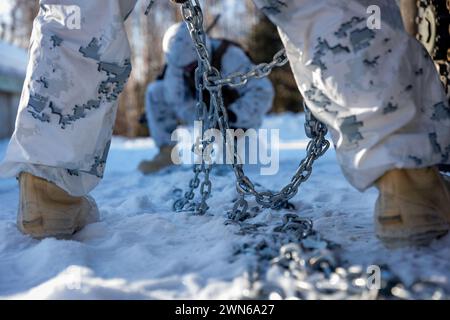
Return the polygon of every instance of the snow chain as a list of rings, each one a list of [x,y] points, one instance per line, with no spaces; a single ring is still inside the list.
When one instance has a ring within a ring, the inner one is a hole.
[[[433,59],[440,76],[441,81],[444,86],[450,104],[450,0],[418,0],[416,4],[417,6],[417,15],[416,19],[417,29],[417,38],[424,46]],[[442,165],[438,168],[445,172],[450,173],[450,165]]]
[[[437,68],[448,97],[450,102],[450,0],[419,0],[417,2],[418,12],[416,20],[418,29],[417,38],[425,47],[433,59]]]
[[[236,176],[237,182],[236,186],[239,194],[239,198],[230,214],[231,219],[239,221],[245,220],[248,215],[248,203],[245,196],[253,196],[258,204],[265,208],[278,209],[282,208],[298,193],[300,185],[310,178],[314,162],[326,153],[330,146],[330,142],[326,140],[327,128],[313,116],[305,105],[306,121],[305,128],[308,136],[311,140],[307,148],[307,156],[301,162],[290,183],[279,192],[257,192],[255,185],[245,173],[243,167],[240,163],[236,148],[231,149],[229,142],[233,140],[230,130],[227,113],[222,96],[222,90],[223,86],[238,87],[246,85],[250,79],[258,79],[268,76],[274,68],[284,66],[289,61],[284,49],[275,54],[272,62],[259,64],[248,72],[238,72],[225,77],[210,63],[210,56],[206,44],[206,35],[203,25],[203,15],[198,0],[181,1],[182,5],[182,15],[187,25],[199,57],[199,66],[196,72],[196,87],[198,91],[197,114],[197,119],[203,122],[204,132],[209,129],[219,128],[226,144],[227,149],[233,156],[233,162],[232,167]],[[194,178],[190,181],[189,190],[184,197],[175,202],[174,207],[176,211],[190,211],[198,215],[204,215],[208,209],[207,201],[211,194],[212,185],[209,177],[212,165],[205,163],[205,159],[210,159],[212,155],[203,153],[213,148],[207,148],[213,141],[201,140],[194,145],[193,151],[197,154],[202,155],[202,164],[194,166]],[[204,101],[202,93],[205,88],[210,94],[209,111]],[[194,203],[195,191],[200,187],[200,203]],[[199,180],[203,174],[203,183]]]
[[[331,144],[325,139],[327,132],[326,126],[315,118],[305,105],[306,120],[305,125],[306,134],[311,140],[307,148],[307,156],[301,163],[290,183],[279,192],[258,192],[239,164],[236,149],[232,150],[234,161],[232,166],[237,179],[237,190],[240,196],[229,216],[229,220],[225,223],[238,226],[240,234],[246,235],[249,240],[240,246],[235,247],[235,256],[246,254],[254,255],[257,259],[255,264],[249,266],[248,275],[249,291],[243,298],[257,299],[280,298],[319,299],[445,299],[449,296],[433,281],[419,281],[408,287],[385,266],[380,266],[383,277],[382,288],[369,289],[367,275],[362,267],[342,267],[337,254],[337,245],[323,238],[314,231],[312,221],[293,214],[285,214],[282,218],[282,223],[272,230],[270,225],[246,222],[260,207],[250,208],[245,197],[250,195],[255,197],[257,203],[265,208],[281,209],[298,193],[300,185],[311,177],[314,162],[327,152]],[[228,119],[222,96],[223,86],[238,87],[243,86],[251,79],[264,77],[270,74],[273,68],[285,65],[288,61],[285,50],[278,52],[270,63],[262,63],[246,73],[236,73],[224,78],[217,69],[211,65],[207,48],[201,7],[198,0],[170,0],[182,5],[182,14],[195,45],[199,60],[199,66],[196,72],[196,88],[198,92],[197,111],[197,119],[203,122],[203,131],[218,127],[226,141],[230,141]],[[202,156],[202,163],[194,166],[194,176],[189,184],[189,189],[182,198],[175,202],[174,209],[179,212],[185,211],[204,216],[209,209],[207,201],[211,194],[212,184],[210,177],[212,167],[210,161],[212,154],[204,154],[213,141],[198,139],[193,147],[193,152]],[[269,269],[274,272],[274,268],[290,280],[293,288],[287,289],[273,283],[267,278]],[[210,108],[205,104],[203,92],[206,88],[210,94]],[[194,202],[195,192],[200,188],[201,199],[199,203]],[[155,0],[150,0],[151,5]]]

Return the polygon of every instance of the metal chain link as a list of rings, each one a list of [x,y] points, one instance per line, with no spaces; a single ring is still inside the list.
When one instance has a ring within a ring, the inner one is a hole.
[[[289,60],[284,49],[275,54],[272,62],[259,64],[247,72],[237,72],[223,78],[221,73],[211,65],[209,53],[206,44],[206,36],[203,25],[203,16],[198,0],[186,0],[182,6],[182,15],[185,21],[197,52],[200,64],[198,70],[202,70],[204,77],[196,79],[199,85],[199,101],[197,107],[203,108],[204,104],[200,89],[207,89],[210,94],[210,108],[212,119],[206,119],[205,114],[198,120],[209,120],[206,130],[218,126],[226,142],[234,141],[229,129],[228,115],[223,101],[222,90],[224,86],[236,87],[246,85],[250,79],[261,78],[268,76],[274,68],[285,65]],[[278,192],[257,192],[255,185],[245,173],[236,150],[226,143],[228,150],[233,156],[233,162],[232,167],[235,173],[237,181],[236,186],[241,199],[235,204],[230,216],[240,220],[247,215],[248,203],[244,196],[254,196],[258,204],[265,208],[279,209],[297,194],[302,183],[308,180],[312,173],[314,162],[326,153],[330,146],[330,142],[326,140],[327,127],[312,116],[305,104],[306,122],[305,126],[308,137],[312,139],[308,145],[306,158],[302,160],[290,183]],[[176,202],[175,209],[179,211],[184,210],[188,207],[192,210],[192,205],[188,205],[194,196],[192,186],[185,198]],[[210,180],[204,182],[208,188],[206,193],[201,195],[201,202],[205,208],[206,200],[204,195],[210,195]],[[194,182],[199,177],[194,168],[195,175]],[[201,210],[199,213],[204,214]]]
[[[228,76],[223,78],[217,79],[213,77],[207,77],[207,82],[212,84],[213,87],[222,86],[229,86],[234,88],[243,86],[247,84],[249,80],[254,79],[258,79],[266,77],[271,74],[272,70],[277,67],[281,67],[288,63],[288,58],[285,49],[283,49],[276,53],[273,59],[270,63],[262,63],[256,66],[246,73],[240,72],[233,73]]]
[[[194,175],[189,184],[189,190],[184,197],[178,200],[174,204],[174,209],[178,212],[185,211],[192,212],[197,215],[204,215],[208,210],[207,200],[211,196],[212,188],[212,183],[210,179],[210,175],[212,168],[211,162],[206,163],[204,159],[211,159],[211,155],[208,155],[204,152],[213,141],[207,140],[201,140],[200,136],[192,148],[193,153],[201,157],[201,164],[196,164],[193,168]],[[198,99],[196,107],[197,115],[197,119],[201,120],[203,124],[203,132],[216,122],[214,118],[211,114],[212,109],[209,111],[203,99],[203,92],[204,88],[203,81],[203,65],[200,65],[195,74],[195,83],[198,94]],[[194,203],[195,191],[200,188],[201,199],[199,203]],[[202,173],[203,175],[203,181],[199,180]]]
[[[372,300],[379,299],[402,300],[420,299],[446,300],[450,298],[450,293],[443,288],[439,279],[421,279],[408,286],[386,265],[380,265],[380,287],[374,285],[372,276],[367,269],[359,265],[343,265],[339,255],[339,245],[325,239],[314,230],[312,221],[301,217],[295,214],[287,214],[282,217],[282,223],[274,228],[269,225],[240,222],[231,220],[226,223],[239,226],[238,234],[246,236],[246,242],[235,246],[233,254],[237,257],[241,255],[256,257],[256,262],[248,266],[248,290],[244,291],[242,298],[256,300],[266,300],[275,298],[288,299],[315,300],[340,300],[345,299]],[[273,281],[273,274],[278,274],[284,278],[282,282]]]
[[[247,298],[266,299],[275,292],[282,298],[319,299],[424,299],[434,298],[448,299],[449,295],[439,288],[439,284],[428,281],[419,281],[407,288],[387,267],[383,266],[383,287],[378,290],[370,290],[367,285],[367,276],[361,266],[340,267],[334,244],[324,239],[314,231],[312,221],[293,214],[283,215],[282,224],[271,230],[259,230],[267,226],[263,224],[252,224],[244,222],[253,216],[249,211],[249,204],[245,198],[248,194],[254,196],[257,203],[263,207],[275,209],[281,208],[298,193],[300,185],[309,179],[312,173],[314,162],[326,153],[331,144],[325,139],[327,132],[326,126],[315,118],[305,104],[305,133],[311,140],[306,148],[307,156],[301,162],[290,183],[279,192],[258,192],[255,185],[245,173],[236,150],[227,145],[228,151],[232,151],[234,162],[232,166],[237,179],[236,185],[239,197],[230,213],[227,224],[239,225],[239,234],[247,235],[255,241],[236,248],[236,255],[252,251],[258,260],[254,270],[249,270],[252,285],[259,281],[263,284],[250,290]],[[271,62],[258,65],[248,72],[236,73],[224,77],[211,65],[206,44],[206,37],[203,27],[203,16],[198,0],[171,0],[182,5],[182,14],[195,45],[199,58],[199,67],[196,71],[196,87],[198,92],[197,119],[202,120],[204,130],[218,127],[226,141],[230,141],[228,118],[222,96],[222,86],[238,87],[247,84],[250,79],[261,78],[269,75],[273,68],[281,66],[288,62],[285,50],[279,51]],[[194,175],[189,184],[189,190],[184,197],[175,202],[174,207],[176,211],[188,211],[197,214],[205,214],[208,209],[207,201],[211,194],[212,184],[210,178],[212,166],[208,160],[211,156],[204,153],[212,142],[199,139],[193,147],[193,152],[202,157],[202,163],[194,166]],[[293,286],[293,291],[289,292],[265,279],[269,268],[279,268]],[[210,107],[208,111],[203,95],[204,88],[210,92]],[[195,191],[200,188],[200,202],[194,202]]]

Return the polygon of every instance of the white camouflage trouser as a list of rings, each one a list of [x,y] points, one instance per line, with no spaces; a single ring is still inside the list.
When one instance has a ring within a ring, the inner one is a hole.
[[[450,112],[443,89],[433,64],[421,46],[404,32],[395,2],[387,0],[253,0],[278,25],[300,88],[314,114],[328,125],[332,132],[340,165],[350,182],[359,189],[365,189],[388,170],[395,168],[417,168],[450,162]],[[73,1],[41,0],[42,8],[36,20],[32,38],[30,61],[15,130],[5,159],[0,168],[0,176],[11,176],[26,171],[54,182],[73,195],[84,195],[96,186],[102,176],[107,156],[117,105],[116,100],[131,70],[129,59],[130,52],[122,22],[135,3],[131,0],[81,0],[76,2],[81,9],[82,21],[81,30],[70,30],[59,20],[58,7],[47,3],[71,5]],[[383,21],[379,30],[372,30],[367,27],[367,7],[373,4],[380,6]]]
[[[16,122],[16,127],[0,170],[0,176],[13,176],[25,171],[53,182],[75,196],[85,195],[97,185],[103,175],[117,109],[117,97],[122,90],[131,72],[130,49],[124,27],[124,19],[132,10],[136,1],[132,0],[121,1],[117,0],[40,0],[41,8],[35,21],[31,39],[30,60]],[[80,28],[77,28],[77,17],[70,11],[73,5],[79,6]]]
[[[278,26],[300,89],[314,115],[330,127],[336,148],[337,157],[345,175],[356,188],[363,190],[369,187],[388,170],[395,168],[419,168],[450,163],[450,110],[444,90],[432,61],[423,47],[405,32],[399,10],[395,1],[386,0],[253,0]],[[372,5],[378,5],[382,19],[380,29],[368,28],[368,8]]]

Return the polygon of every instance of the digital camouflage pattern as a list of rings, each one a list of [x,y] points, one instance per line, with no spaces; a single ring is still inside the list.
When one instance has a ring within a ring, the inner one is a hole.
[[[124,20],[134,7],[135,1],[103,0],[94,1],[88,0],[73,1],[67,0],[41,0],[39,13],[35,20],[31,41],[29,65],[18,113],[15,130],[8,149],[6,157],[0,168],[0,175],[5,176],[13,176],[22,171],[26,171],[55,183],[73,195],[78,196],[86,194],[96,186],[103,175],[117,109],[117,99],[131,73],[130,50],[124,27]],[[67,25],[65,7],[76,5],[80,8],[80,28],[71,28]]]
[[[417,168],[450,162],[450,110],[435,68],[429,56],[418,42],[405,33],[396,2],[389,0],[253,0],[279,26],[299,87],[315,116],[329,126],[335,143],[338,160],[346,176],[353,185],[361,190],[366,188],[387,171],[394,168]],[[70,30],[60,23],[58,9],[54,4],[72,5],[73,1],[41,0],[41,9],[35,23],[31,43],[30,61],[15,130],[5,159],[0,168],[1,176],[12,176],[25,171],[52,181],[74,195],[84,195],[96,186],[102,176],[108,152],[117,106],[117,97],[131,72],[130,51],[123,25],[123,21],[133,8],[135,0],[82,0],[75,2],[81,9],[82,21],[80,30]],[[372,30],[367,24],[369,4],[381,7],[381,28]]]
[[[429,55],[417,40],[407,35],[396,2],[389,0],[253,0],[278,26],[300,89],[314,115],[329,126],[336,148],[338,160],[348,180],[358,189],[363,190],[370,186],[387,171],[394,168],[419,168],[450,162],[450,111],[442,85]],[[373,29],[370,23],[368,9],[372,5],[377,5],[381,10],[381,24],[379,29]]]
[[[150,84],[147,89],[146,98],[146,112],[151,134],[158,147],[176,144],[171,137],[179,122],[192,123],[196,120],[196,98],[192,94],[190,88],[187,84],[183,75],[183,69],[176,64],[172,63],[167,58],[168,64],[163,79]],[[265,114],[271,109],[274,97],[274,89],[271,83],[267,78],[250,80],[247,85],[236,89],[238,98],[227,107],[234,115],[236,119],[229,119],[231,125],[235,128],[251,128],[258,129],[261,125]],[[220,70],[224,76],[243,70],[250,70],[254,65],[245,52],[237,46],[229,46],[222,58]],[[170,55],[174,56],[183,54],[183,47],[171,49]],[[213,52],[221,45],[222,41],[210,39]],[[182,27],[186,29],[187,45],[194,47],[186,27]],[[185,63],[193,62],[186,59]]]

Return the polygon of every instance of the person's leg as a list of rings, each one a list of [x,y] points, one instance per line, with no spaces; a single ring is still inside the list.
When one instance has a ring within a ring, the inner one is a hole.
[[[76,2],[67,0],[41,0],[39,13],[35,20],[31,41],[29,66],[19,107],[15,130],[3,162],[0,166],[0,176],[19,176],[21,191],[19,219],[31,221],[19,221],[19,227],[26,232],[29,225],[34,229],[28,233],[38,236],[39,231],[43,236],[52,235],[52,227],[58,228],[56,235],[63,229],[59,222],[51,226],[45,222],[47,212],[72,212],[79,215],[79,210],[63,206],[78,203],[86,215],[94,214],[95,204],[85,206],[81,198],[95,187],[103,175],[117,109],[117,99],[131,72],[130,51],[124,27],[124,20],[133,9],[136,0],[81,0]],[[60,190],[55,198],[48,194],[54,190]],[[35,222],[40,222],[41,229],[37,231]],[[81,218],[63,220],[70,223]],[[75,230],[82,226],[72,226]]]
[[[145,174],[150,174],[158,171],[168,166],[172,165],[171,156],[172,150],[175,143],[171,140],[172,134],[177,127],[178,122],[178,118],[176,113],[173,109],[171,105],[166,102],[165,93],[165,87],[163,81],[159,80],[149,85],[146,92],[145,105],[148,124],[151,135],[160,151],[153,160],[141,162],[138,169]]]
[[[22,172],[28,172],[52,182],[74,196],[83,196],[93,189],[102,177],[107,156],[117,107],[117,99],[125,84],[131,71],[130,58],[130,51],[123,23],[125,18],[133,8],[135,0],[101,0],[97,1],[41,0],[41,8],[35,22],[31,39],[30,60],[18,113],[15,130],[5,158],[0,167],[0,176],[14,176]]]
[[[420,44],[405,32],[399,10],[393,0],[285,0],[281,1],[255,0],[258,5],[279,27],[298,85],[314,115],[329,127],[336,147],[337,157],[345,175],[356,188],[363,190],[373,186],[380,178],[397,179],[400,175],[384,175],[395,169],[422,169],[431,175],[437,175],[436,171],[424,169],[442,163],[450,163],[450,113],[445,94],[431,59]],[[370,5],[377,5],[380,10],[381,24],[377,27],[376,15],[367,13]],[[445,189],[439,176],[434,176],[438,190],[448,202]],[[441,216],[450,216],[448,206],[433,209]],[[394,190],[404,190],[390,181],[382,185],[395,185]],[[412,199],[407,191],[403,196]],[[434,226],[439,229],[439,222]],[[441,217],[441,223],[446,224]]]

